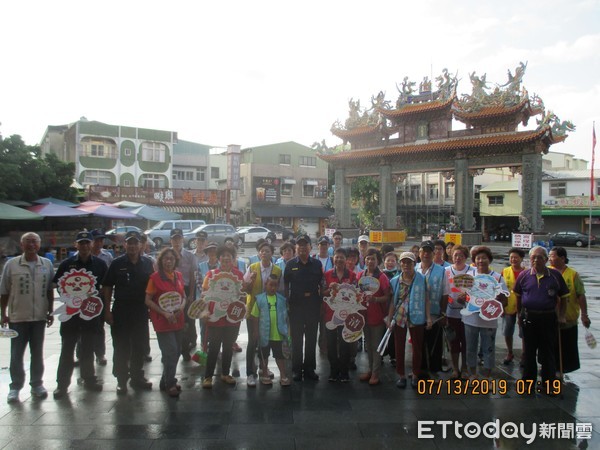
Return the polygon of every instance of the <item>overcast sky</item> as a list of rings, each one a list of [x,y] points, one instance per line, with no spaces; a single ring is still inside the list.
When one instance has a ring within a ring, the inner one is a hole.
[[[410,5],[402,1],[209,1],[43,1],[3,0],[0,9],[2,24],[0,28],[0,134],[21,134],[28,144],[39,143],[47,125],[68,124],[82,117],[106,123],[178,131],[179,138],[216,146],[239,144],[245,147],[293,140],[306,145],[325,139],[330,146],[340,142],[329,131],[335,119],[346,120],[349,98],[360,99],[362,105],[369,105],[370,97],[383,89],[393,104],[398,96],[396,87],[406,75],[418,83],[424,76],[436,77],[444,67],[460,76],[459,94],[472,92],[468,73],[487,74],[487,81],[503,84],[520,61],[529,62],[522,86],[542,97],[547,108],[576,124],[577,132],[551,149],[591,160],[592,121],[600,128],[600,0],[455,1],[421,0]]]

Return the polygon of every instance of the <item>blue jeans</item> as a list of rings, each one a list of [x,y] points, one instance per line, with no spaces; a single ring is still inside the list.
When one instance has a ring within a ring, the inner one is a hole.
[[[30,322],[23,322],[9,323],[9,327],[19,333],[18,337],[11,339],[11,351],[10,372],[11,378],[10,389],[20,390],[23,388],[25,380],[25,374],[23,358],[25,350],[28,344],[30,348],[30,385],[33,387],[41,386],[43,383],[44,364],[43,359],[43,347],[46,325],[46,321],[34,321]]]
[[[180,329],[179,331],[159,332],[156,333],[157,339],[162,357],[163,371],[160,384],[165,386],[167,390],[176,385],[176,378],[175,378],[177,366],[181,354],[182,332]]]
[[[477,367],[478,354],[479,348],[479,339],[481,339],[481,347],[483,354],[484,369],[492,370],[495,364],[495,346],[496,328],[489,328],[477,327],[465,324],[466,352],[466,356],[467,366],[470,368]]]

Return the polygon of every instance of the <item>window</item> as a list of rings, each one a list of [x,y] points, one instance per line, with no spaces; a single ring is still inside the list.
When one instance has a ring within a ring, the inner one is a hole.
[[[125,148],[124,151],[124,155],[128,157],[132,155],[132,151],[131,148]]]
[[[219,167],[211,167],[211,179],[219,179],[220,177],[220,172]]]
[[[293,194],[293,184],[282,183],[281,186],[281,196],[292,196]]]
[[[600,181],[596,181],[596,195],[600,195]]]
[[[303,194],[302,192],[303,197],[314,197],[315,191],[315,187],[314,185],[304,184],[303,187]]]
[[[455,183],[453,182],[446,182],[445,185],[445,198],[447,199],[454,198],[455,196]]]
[[[291,165],[291,155],[287,154],[280,154],[279,157],[279,164]]]
[[[300,166],[303,166],[316,167],[316,157],[306,156],[300,156]]]
[[[127,179],[123,181],[123,186],[126,187],[131,187],[131,183],[130,180]]]
[[[206,168],[204,167],[200,167],[196,169],[196,181],[200,181],[204,182],[206,177]]]
[[[421,186],[419,185],[411,185],[410,188],[410,200],[413,201],[418,201],[420,200],[421,192]]]
[[[83,156],[88,156],[102,158],[116,158],[116,146],[113,141],[109,140],[95,139],[91,139],[87,138],[82,140]]]
[[[157,142],[143,142],[142,147],[142,155],[143,161],[164,163],[166,159],[166,147],[164,144]]]
[[[565,196],[566,196],[566,182],[551,182],[550,185],[550,196],[556,197]]]
[[[112,185],[112,179],[111,172],[98,170],[86,170],[84,173],[84,179],[83,184],[90,185],[97,185],[108,186]]]
[[[166,188],[166,178],[164,175],[154,174],[142,174],[142,187],[149,188]]]
[[[428,199],[431,200],[437,200],[439,196],[438,185],[439,184],[428,184]]]
[[[185,176],[185,171],[181,170],[174,170],[173,173],[173,179],[176,180],[184,180]]]
[[[245,182],[245,177],[240,177],[239,190],[239,195],[243,196],[246,195]]]
[[[493,206],[499,206],[503,205],[503,201],[504,197],[503,195],[488,195],[488,205]]]

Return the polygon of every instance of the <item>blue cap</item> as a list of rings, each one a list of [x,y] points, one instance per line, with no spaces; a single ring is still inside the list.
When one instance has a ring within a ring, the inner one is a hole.
[[[83,232],[79,232],[76,236],[76,242],[87,241],[92,242],[94,239],[94,237],[91,232],[87,231],[81,231]]]
[[[137,231],[133,230],[128,232],[125,234],[124,240],[127,241],[131,239],[135,239],[139,241],[141,241],[141,234]]]

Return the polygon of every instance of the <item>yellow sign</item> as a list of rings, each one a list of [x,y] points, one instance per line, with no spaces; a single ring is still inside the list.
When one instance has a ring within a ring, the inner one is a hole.
[[[390,243],[401,243],[405,242],[406,238],[406,231],[370,231],[369,240],[370,238],[370,243],[377,243],[381,244]]]
[[[462,234],[460,233],[452,233],[446,232],[444,237],[445,243],[453,242],[456,245],[461,245],[462,241]]]

